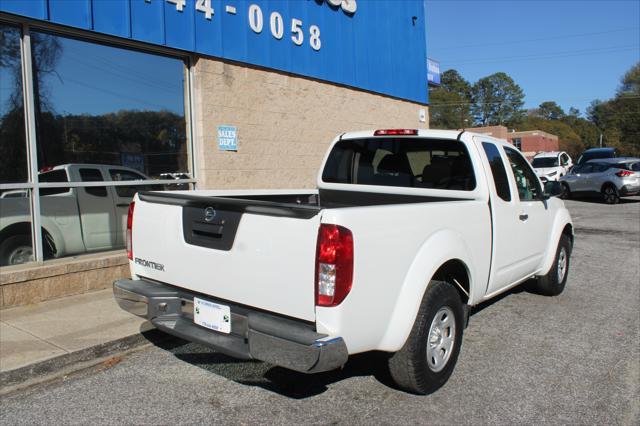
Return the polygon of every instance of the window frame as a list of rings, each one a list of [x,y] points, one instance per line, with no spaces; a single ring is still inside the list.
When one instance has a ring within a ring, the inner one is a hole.
[[[20,49],[22,76],[23,105],[25,118],[25,139],[27,154],[28,182],[0,184],[0,190],[27,190],[30,200],[31,239],[34,256],[34,263],[40,264],[44,263],[44,255],[42,235],[42,220],[40,204],[40,189],[49,188],[67,189],[95,187],[140,186],[160,186],[182,184],[192,185],[195,190],[198,184],[198,164],[197,151],[194,146],[198,136],[193,124],[195,107],[194,84],[194,56],[177,50],[160,46],[153,46],[130,40],[123,40],[115,37],[78,29],[66,28],[52,24],[21,17],[11,17],[3,15],[0,19],[0,24],[14,26],[20,29]],[[107,180],[91,182],[60,182],[42,183],[38,181],[39,167],[37,160],[37,139],[31,41],[31,30],[62,37],[73,38],[84,42],[131,50],[139,53],[159,55],[183,61],[185,131],[190,179],[149,179],[137,181],[119,181]]]
[[[543,201],[543,187],[533,168],[527,159],[522,155],[520,151],[512,147],[503,146],[503,148],[508,166],[508,169],[512,180],[512,199],[522,203],[539,201]],[[537,193],[530,199],[521,199],[517,180],[509,156],[509,151],[513,151],[514,155],[521,160],[525,168],[527,169],[535,187]]]
[[[509,173],[507,169],[507,164],[505,164],[505,160],[498,144],[492,142],[486,141],[481,141],[482,151],[489,165],[489,170],[492,176],[492,180],[494,184],[495,189],[497,197],[506,203],[513,202],[512,187],[509,177]],[[497,158],[499,158],[506,181],[508,199],[502,196],[498,186],[497,178],[492,167],[488,152],[487,151],[487,147],[495,148],[497,154]]]

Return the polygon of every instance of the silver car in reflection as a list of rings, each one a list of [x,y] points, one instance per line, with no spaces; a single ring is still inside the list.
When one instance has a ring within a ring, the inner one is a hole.
[[[609,158],[603,159],[591,160],[583,164],[574,166],[570,173],[564,176],[560,180],[563,189],[562,198],[568,198],[581,195],[586,196],[595,195],[601,197],[608,204],[615,204],[619,202],[620,197],[637,195],[640,191],[640,158]]]

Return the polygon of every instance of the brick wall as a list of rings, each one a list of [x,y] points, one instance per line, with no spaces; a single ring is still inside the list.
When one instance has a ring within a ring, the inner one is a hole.
[[[195,65],[195,98],[194,125],[200,185],[200,189],[253,188],[314,188],[317,173],[327,148],[335,136],[346,131],[391,127],[428,128],[428,123],[419,123],[419,109],[428,109],[422,105],[295,76],[225,63],[217,60],[200,58]],[[238,128],[238,152],[218,151],[215,128],[220,125],[232,125]]]

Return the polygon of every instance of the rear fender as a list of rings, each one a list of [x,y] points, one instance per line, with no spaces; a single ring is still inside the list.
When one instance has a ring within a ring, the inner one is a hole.
[[[458,259],[466,265],[469,272],[471,299],[473,301],[474,278],[473,270],[469,270],[469,265],[474,265],[472,256],[461,235],[455,231],[446,229],[438,231],[430,236],[421,247],[411,265],[402,285],[394,306],[387,329],[379,345],[379,350],[394,352],[401,349],[408,337],[417,315],[424,294],[431,279],[440,267],[449,260]]]

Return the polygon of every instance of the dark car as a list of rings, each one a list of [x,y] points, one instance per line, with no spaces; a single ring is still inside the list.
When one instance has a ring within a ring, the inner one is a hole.
[[[618,157],[617,151],[615,148],[608,147],[604,148],[591,148],[584,151],[579,157],[575,165],[580,165],[590,160],[599,159],[609,158],[613,158]]]

